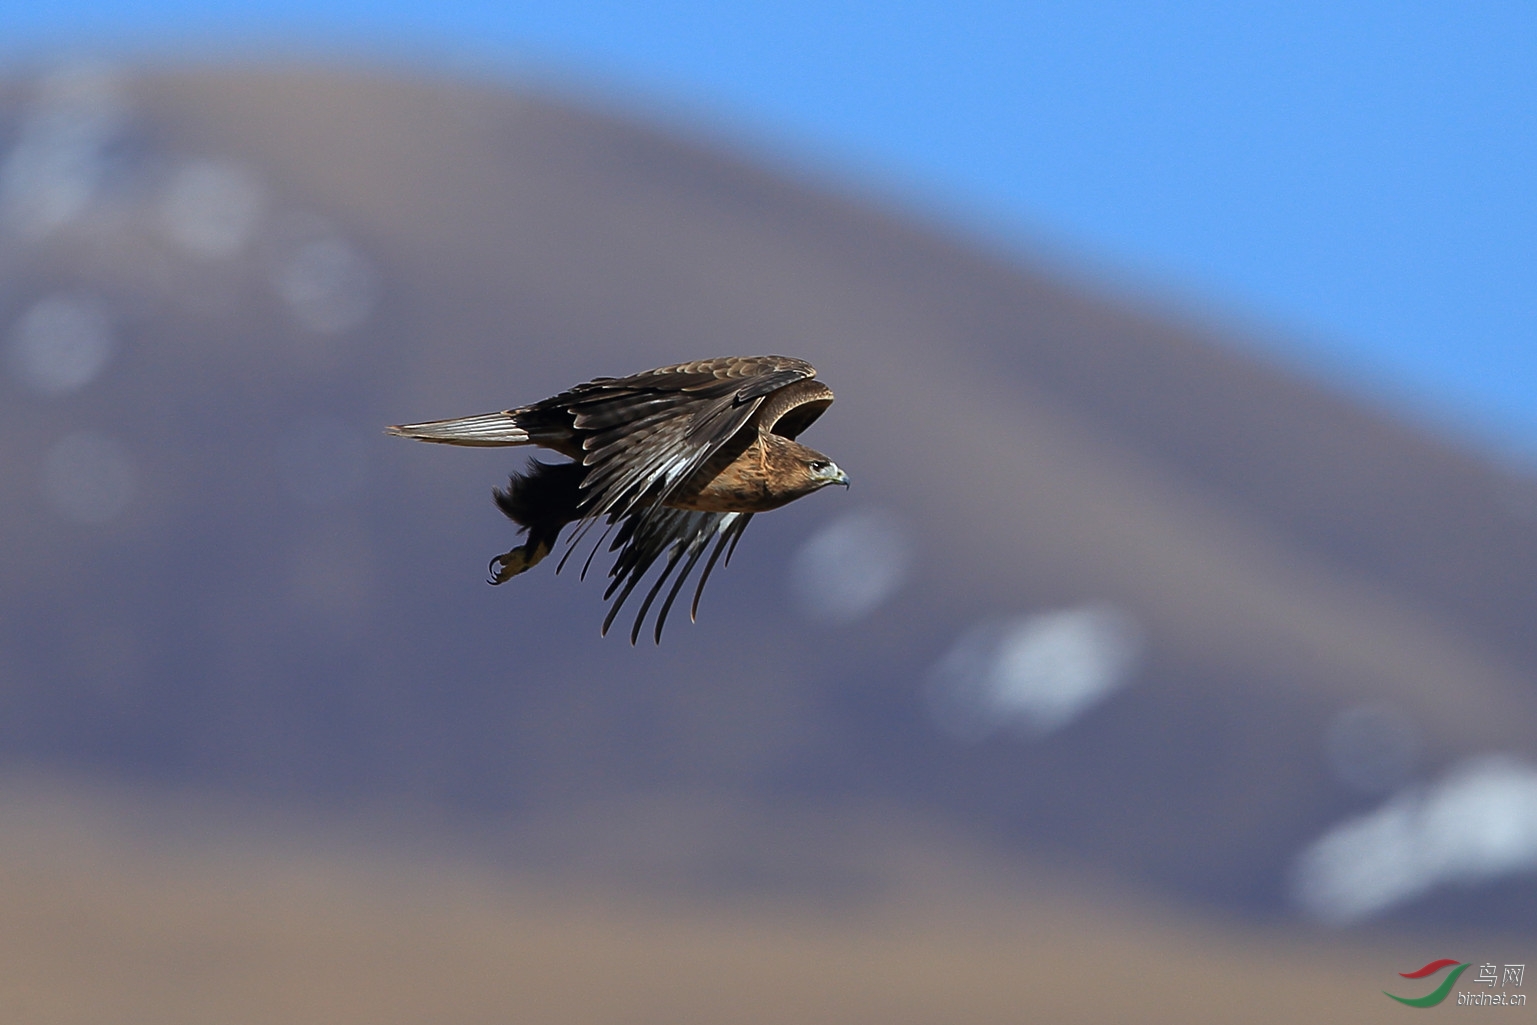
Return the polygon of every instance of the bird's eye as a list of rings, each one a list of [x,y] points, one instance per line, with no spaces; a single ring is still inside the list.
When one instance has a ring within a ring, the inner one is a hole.
[[[828,468],[831,465],[829,461],[823,460],[815,460],[810,463],[810,468],[817,471],[824,470]]]

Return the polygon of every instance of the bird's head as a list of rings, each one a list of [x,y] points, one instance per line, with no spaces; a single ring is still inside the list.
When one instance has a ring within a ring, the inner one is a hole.
[[[828,458],[818,453],[810,452],[813,457],[807,464],[807,472],[810,479],[816,483],[816,488],[832,484],[843,485],[846,489],[850,483],[848,476],[838,465]]]
[[[829,485],[849,485],[848,475],[827,456],[791,440],[770,434],[766,448],[767,468],[774,481],[775,489],[792,497],[799,497]]]

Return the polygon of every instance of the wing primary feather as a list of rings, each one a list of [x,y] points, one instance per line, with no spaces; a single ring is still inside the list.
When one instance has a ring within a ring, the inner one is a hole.
[[[691,603],[690,615],[691,621],[697,621],[697,611],[704,587],[710,576],[727,543],[727,536],[723,533],[715,545],[703,571]]]
[[[557,564],[556,569],[557,574],[563,571],[567,563],[576,550],[581,539],[591,524],[589,520],[581,523],[567,544],[566,550]],[[597,548],[601,543],[601,537],[589,554],[578,579],[585,579],[587,568],[596,553]]]
[[[628,597],[638,583],[642,574],[634,574],[629,577],[623,590],[618,597],[612,604],[609,611],[606,615],[599,636],[605,636]],[[615,585],[620,581],[616,580]]]
[[[691,572],[708,547],[708,538],[700,538],[690,546],[690,557],[674,582],[665,601],[659,611],[655,622],[654,641],[659,644],[665,622],[676,599]]]
[[[636,616],[632,627],[631,641],[632,647],[636,644],[646,615],[658,594],[687,550],[687,546],[682,538],[674,544],[673,554],[651,588]],[[658,631],[658,644],[660,635]]]
[[[741,528],[737,529],[732,535],[730,546],[726,552],[723,565],[728,567],[746,524],[746,519],[750,518],[751,514],[746,514],[741,522]]]
[[[606,601],[620,585],[624,585],[605,619],[602,632],[604,636],[632,592],[656,560],[665,546],[655,544],[653,538],[663,535],[661,523],[645,523],[637,520],[625,523],[632,533],[625,548],[620,553],[610,571],[612,580],[604,595]],[[664,514],[663,521],[673,518]]]
[[[614,527],[615,521],[611,519],[608,525],[593,545],[584,563],[578,579],[584,581],[593,560]],[[616,536],[614,544],[610,546],[610,551],[622,543],[620,539],[624,536],[624,531],[622,526],[620,535]]]
[[[566,551],[557,565],[556,573],[561,572],[586,535],[597,520],[594,516],[584,516],[568,542]],[[602,541],[601,535],[589,554],[583,568],[580,579],[585,579],[587,568]]]
[[[729,541],[731,548],[735,547],[735,539],[741,536],[753,514],[726,514],[735,518],[723,529],[701,576],[691,606],[690,616],[692,621],[697,620],[697,609],[705,586],[717,562],[720,558]]]
[[[644,573],[661,549],[653,551],[642,546],[643,540],[639,542],[631,542],[636,526],[636,520],[627,520],[616,537],[614,545],[610,551],[624,544],[609,571],[611,580],[604,593],[604,601],[609,598],[636,566],[641,566],[640,572]]]

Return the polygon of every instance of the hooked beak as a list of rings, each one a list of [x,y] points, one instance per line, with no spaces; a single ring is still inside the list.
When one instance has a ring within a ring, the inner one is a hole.
[[[823,486],[837,484],[848,488],[850,484],[849,476],[836,464],[830,462],[825,468],[815,471],[815,476],[823,482]]]

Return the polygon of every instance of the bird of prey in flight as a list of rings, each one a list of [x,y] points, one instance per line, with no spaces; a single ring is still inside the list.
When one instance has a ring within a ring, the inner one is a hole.
[[[526,542],[490,561],[491,582],[500,585],[549,555],[566,524],[576,524],[557,572],[596,523],[606,524],[583,567],[583,577],[604,537],[614,534],[608,550],[617,552],[604,598],[613,600],[602,627],[604,635],[643,576],[665,553],[668,558],[635,617],[630,643],[636,642],[646,615],[674,570],[683,563],[654,620],[657,643],[676,596],[707,549],[711,550],[692,598],[692,619],[705,583],[724,550],[727,563],[750,519],[833,483],[848,486],[848,477],[832,460],[794,440],[833,402],[834,395],[805,360],[781,356],[714,358],[660,368],[621,378],[598,378],[531,405],[491,413],[386,428],[392,434],[432,442],[469,446],[543,446],[569,458],[569,462],[549,464],[532,459],[524,473],[514,473],[506,490],[494,490],[495,504],[527,534]]]

